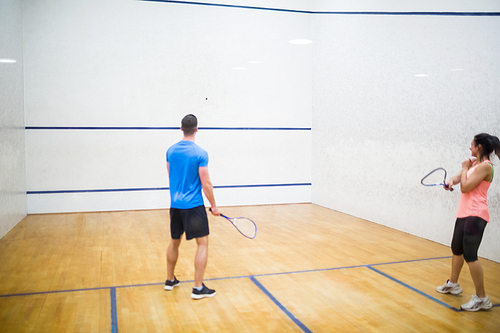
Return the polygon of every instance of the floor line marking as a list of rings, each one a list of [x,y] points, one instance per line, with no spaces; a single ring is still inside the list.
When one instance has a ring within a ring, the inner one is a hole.
[[[116,288],[112,287],[111,289],[110,287],[111,310],[111,332],[114,333],[118,333],[118,329],[117,310],[117,303],[116,292]]]
[[[457,312],[463,311],[459,309],[458,309],[443,302],[421,291],[399,280],[377,269],[370,266],[367,266],[369,269],[405,287],[425,297],[430,299],[435,302],[441,305],[451,309]]]
[[[253,283],[267,296],[288,316],[291,320],[305,332],[309,333],[313,333],[298,319],[281,303],[257,280],[254,276],[250,277],[250,278]]]
[[[338,267],[317,269],[298,271],[281,272],[271,273],[266,273],[249,275],[229,277],[224,277],[205,279],[206,281],[210,281],[234,279],[257,277],[272,276],[307,273],[316,272],[338,270],[344,269],[359,268],[373,266],[386,265],[422,261],[443,259],[452,257],[449,256],[445,257],[425,258],[419,259],[415,259],[396,262],[369,264],[358,265]],[[112,286],[64,290],[46,291],[26,293],[10,294],[0,295],[0,298],[5,297],[9,297],[26,296],[44,294],[85,291],[102,290],[113,288],[127,288],[151,286],[159,285],[163,285],[165,282],[160,282],[156,283],[151,283],[130,285]],[[181,283],[195,282],[194,280],[181,281]]]

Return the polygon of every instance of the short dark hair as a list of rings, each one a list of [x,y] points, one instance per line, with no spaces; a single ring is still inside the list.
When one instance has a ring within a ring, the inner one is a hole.
[[[196,116],[192,114],[188,114],[182,119],[181,123],[181,127],[185,135],[191,135],[195,133],[198,124]]]

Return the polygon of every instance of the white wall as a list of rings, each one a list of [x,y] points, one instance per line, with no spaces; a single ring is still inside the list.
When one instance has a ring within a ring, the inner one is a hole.
[[[460,190],[450,193],[438,188],[426,188],[420,185],[420,180],[426,173],[439,166],[446,168],[453,175],[460,171],[462,161],[470,156],[470,142],[475,134],[485,131],[500,137],[500,67],[498,63],[500,56],[500,17],[467,16],[365,15],[318,15],[313,21],[313,35],[315,39],[313,54],[313,202],[321,205],[448,245],[451,240]],[[491,217],[480,251],[481,256],[500,261],[500,181],[497,176],[488,192]],[[498,158],[493,160],[498,169]],[[442,8],[451,12],[455,8]],[[422,73],[429,76],[414,76]]]
[[[0,61],[0,239],[20,221],[26,215],[26,184],[24,118],[23,99],[23,66],[22,31],[22,2],[18,0],[1,0],[0,5],[0,59],[17,60],[13,63],[7,63]]]
[[[442,166],[457,173],[473,135],[483,131],[499,135],[499,16],[473,16],[447,15],[443,12],[500,12],[497,1],[292,1],[221,1],[217,3],[284,9],[277,10],[116,0],[95,1],[25,1],[25,52],[26,122],[28,127],[128,126],[135,130],[27,129],[28,212],[47,212],[159,208],[168,207],[168,182],[164,167],[164,151],[182,135],[176,130],[150,130],[136,127],[176,127],[185,113],[197,113],[202,127],[227,127],[232,129],[200,130],[197,142],[210,152],[212,180],[216,186],[292,184],[314,183],[310,186],[220,188],[215,191],[220,205],[298,202],[312,202],[445,244],[450,242],[458,194],[421,187],[420,178],[433,167]],[[495,180],[490,191],[491,220],[479,255],[499,261],[499,183]],[[315,43],[304,46],[287,44],[292,38],[311,38]],[[241,130],[234,127],[276,127],[271,131]],[[137,188],[160,188],[155,191],[116,191]],[[428,15],[404,15],[424,11],[435,12]],[[359,11],[378,11],[384,14],[360,14]],[[65,189],[90,192],[64,193]],[[246,70],[231,69],[243,66]]]
[[[179,127],[181,118],[188,113],[195,113],[199,119],[198,144],[209,152],[211,178],[215,186],[297,184],[298,186],[269,186],[245,188],[218,188],[215,193],[219,205],[267,204],[311,201],[311,183],[311,46],[288,44],[289,39],[309,37],[310,17],[306,15],[267,11],[121,0],[71,1],[26,1],[24,10],[25,38],[27,150],[28,213],[164,208],[169,206],[169,191],[117,191],[122,189],[167,188],[168,182],[165,166],[165,153],[168,147],[182,138],[180,130],[152,130],[139,127]],[[132,130],[109,129],[105,130],[47,129],[47,127],[132,127]],[[102,189],[110,192],[62,193],[53,191],[93,191]],[[272,130],[241,130],[240,127],[276,128]],[[205,126],[224,128],[219,130],[204,130]]]

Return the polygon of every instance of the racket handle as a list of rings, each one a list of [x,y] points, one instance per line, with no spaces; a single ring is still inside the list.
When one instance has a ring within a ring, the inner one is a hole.
[[[213,209],[209,208],[209,211],[212,212],[212,210]],[[226,217],[222,214],[219,214],[224,217]]]

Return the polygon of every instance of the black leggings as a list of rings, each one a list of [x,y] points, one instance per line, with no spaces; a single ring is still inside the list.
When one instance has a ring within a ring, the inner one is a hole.
[[[479,245],[480,245],[487,222],[479,217],[471,216],[473,217],[457,218],[454,231],[451,247],[453,255],[463,255],[466,262],[473,262],[478,260],[477,256]]]

